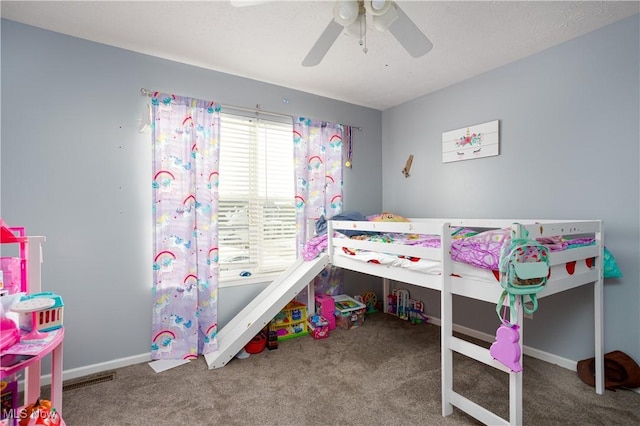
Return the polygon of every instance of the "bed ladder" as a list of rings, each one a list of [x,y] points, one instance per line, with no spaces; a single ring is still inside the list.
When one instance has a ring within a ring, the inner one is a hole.
[[[457,407],[485,424],[492,425],[523,425],[523,377],[522,372],[515,373],[501,363],[493,359],[488,349],[454,336],[452,332],[451,308],[445,315],[445,303],[452,303],[451,293],[446,296],[443,290],[443,304],[442,309],[443,313],[442,328],[442,415],[446,416],[453,413],[453,406]],[[509,374],[509,420],[506,420],[453,390],[453,352],[459,353]],[[519,343],[522,353],[522,307],[518,306],[518,310],[520,339]],[[522,364],[522,354],[519,362]]]
[[[225,365],[254,337],[306,286],[311,285],[313,279],[328,265],[329,261],[326,253],[310,261],[304,261],[300,258],[270,284],[260,293],[226,325],[220,330],[217,336],[218,342],[218,351],[206,354],[205,359],[209,369],[221,368]],[[313,296],[313,288],[311,287],[311,301]]]
[[[453,406],[458,408],[487,425],[523,425],[523,377],[522,372],[515,373],[491,356],[489,349],[464,340],[453,335],[453,305],[452,282],[456,278],[451,276],[451,263],[450,256],[443,260],[441,303],[441,340],[442,402],[442,415],[447,416],[453,413]],[[474,402],[468,398],[453,390],[453,352],[459,353],[509,374],[509,420],[504,419],[496,414]],[[523,315],[522,306],[518,303],[517,312],[517,323],[519,327],[520,337],[519,343],[521,351],[520,361],[522,365],[523,341]],[[451,247],[450,233],[443,236],[443,247]]]

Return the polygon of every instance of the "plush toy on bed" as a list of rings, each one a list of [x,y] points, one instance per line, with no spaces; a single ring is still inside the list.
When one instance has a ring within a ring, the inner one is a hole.
[[[387,212],[382,212],[381,214],[373,215],[367,217],[368,221],[383,222],[408,222],[410,220],[400,215],[395,214]]]

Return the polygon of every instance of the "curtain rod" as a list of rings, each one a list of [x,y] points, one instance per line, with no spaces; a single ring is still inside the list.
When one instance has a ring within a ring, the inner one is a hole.
[[[267,111],[260,109],[258,105],[254,108],[241,107],[227,104],[223,104],[220,106],[241,111],[248,112],[261,113],[269,115],[284,117],[293,119],[293,115],[284,114],[275,112]],[[153,96],[154,91],[149,90],[141,87],[140,91],[141,95],[146,96]],[[357,130],[361,131],[363,127],[345,124],[341,123],[341,125],[350,127]]]

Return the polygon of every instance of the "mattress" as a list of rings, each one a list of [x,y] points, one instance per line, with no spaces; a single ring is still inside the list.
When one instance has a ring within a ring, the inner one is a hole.
[[[439,275],[442,271],[442,266],[441,262],[414,257],[393,255],[393,254],[384,253],[360,250],[353,250],[345,247],[341,250],[336,250],[335,255],[342,256],[368,263],[372,263],[395,267],[404,268],[431,275]],[[499,283],[499,273],[497,269],[487,269],[481,268],[459,261],[452,261],[452,275],[467,278],[472,278],[479,281]],[[555,265],[550,268],[550,272],[549,279],[556,279],[570,276],[576,273],[586,272],[593,267],[593,258],[577,261],[573,261],[563,264]]]

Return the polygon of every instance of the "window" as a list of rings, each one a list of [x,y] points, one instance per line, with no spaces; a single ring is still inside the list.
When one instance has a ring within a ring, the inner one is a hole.
[[[287,268],[296,259],[296,224],[294,194],[293,132],[291,120],[286,123],[226,113],[221,113],[220,126],[219,233],[220,279],[226,281],[237,278],[242,271],[249,271],[253,276],[278,272]]]

